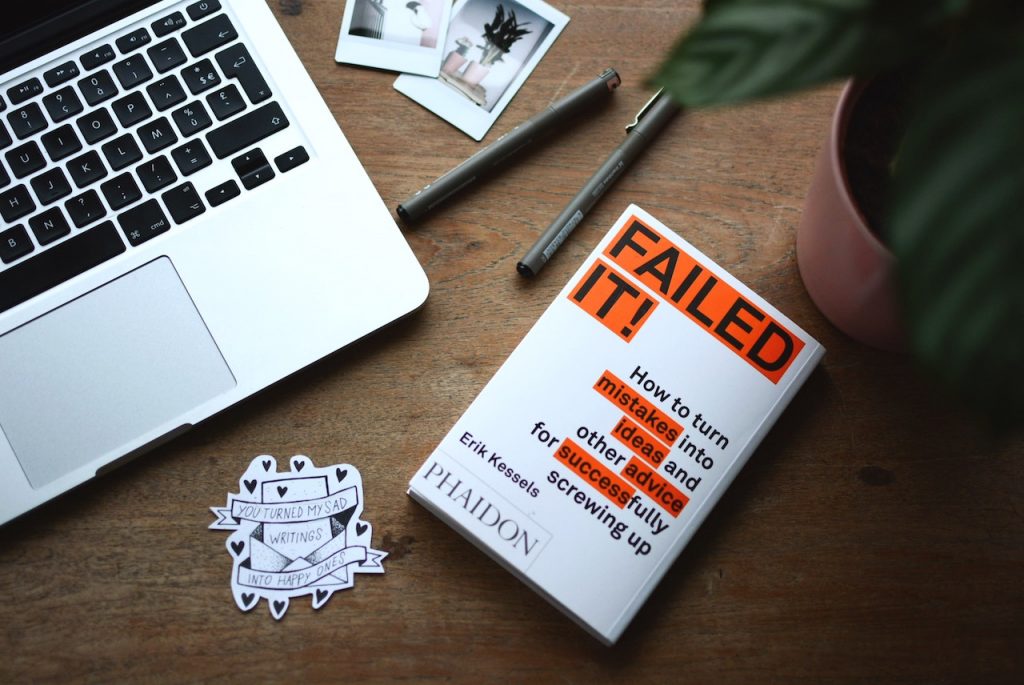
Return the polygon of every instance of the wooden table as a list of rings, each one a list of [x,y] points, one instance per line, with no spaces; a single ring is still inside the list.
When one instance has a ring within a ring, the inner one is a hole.
[[[535,282],[515,275],[515,262],[614,144],[648,93],[643,81],[698,12],[698,0],[640,0],[630,3],[554,3],[573,19],[484,142],[613,65],[625,81],[607,109],[546,146],[498,179],[466,193],[406,236],[429,275],[433,293],[418,315],[305,371],[144,458],[0,529],[0,681],[124,681],[361,682],[369,680],[775,683],[864,682],[974,683],[1021,682],[1024,675],[1024,450],[1019,440],[993,438],[918,375],[909,359],[865,348],[838,333],[813,307],[798,277],[793,240],[817,150],[826,135],[837,86],[771,102],[689,115],[672,123],[661,142],[612,189]],[[829,348],[820,366],[615,648],[605,648],[405,495],[406,482],[615,219],[630,201],[642,205],[780,308]],[[389,552],[384,576],[365,576],[317,612],[298,599],[279,623],[264,608],[242,614],[231,601],[225,534],[209,531],[210,506],[222,504],[250,458],[307,454],[319,464],[349,461],[362,471],[375,545]],[[394,73],[335,65],[332,58],[343,7],[341,0],[268,0],[389,207],[479,148],[472,140],[391,89]]]

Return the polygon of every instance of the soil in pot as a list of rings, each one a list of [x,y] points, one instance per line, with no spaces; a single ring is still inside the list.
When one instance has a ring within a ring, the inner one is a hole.
[[[857,100],[848,123],[842,147],[842,156],[850,191],[867,226],[884,244],[887,231],[887,216],[893,169],[906,128],[907,112],[918,70],[904,70],[880,75],[870,80]]]

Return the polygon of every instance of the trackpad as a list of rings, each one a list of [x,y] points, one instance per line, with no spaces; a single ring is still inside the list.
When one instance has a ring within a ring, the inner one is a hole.
[[[170,422],[208,400],[235,387],[234,378],[169,259],[164,256],[6,334],[0,340],[0,425],[33,488],[37,488]]]

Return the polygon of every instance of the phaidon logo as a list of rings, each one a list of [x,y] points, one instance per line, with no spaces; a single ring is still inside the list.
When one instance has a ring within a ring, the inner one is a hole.
[[[464,523],[474,534],[482,538],[495,536],[513,549],[520,558],[527,557],[546,541],[547,536],[511,514],[522,514],[506,502],[495,502],[498,498],[493,496],[489,499],[480,484],[475,488],[461,479],[434,459],[422,477],[428,484],[435,488],[455,506],[465,512],[452,511],[450,506],[441,507],[447,512]],[[467,516],[483,527],[484,531],[476,530],[477,524],[463,521]]]

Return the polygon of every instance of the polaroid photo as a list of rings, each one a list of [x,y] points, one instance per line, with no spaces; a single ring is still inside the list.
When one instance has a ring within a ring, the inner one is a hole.
[[[569,21],[569,17],[540,0],[459,0],[454,7],[444,46],[440,72],[436,79],[402,75],[396,81],[393,87],[477,140],[481,140]]]
[[[452,8],[451,0],[347,0],[335,57],[336,62],[354,64],[428,76],[438,76],[446,32],[449,24]]]

